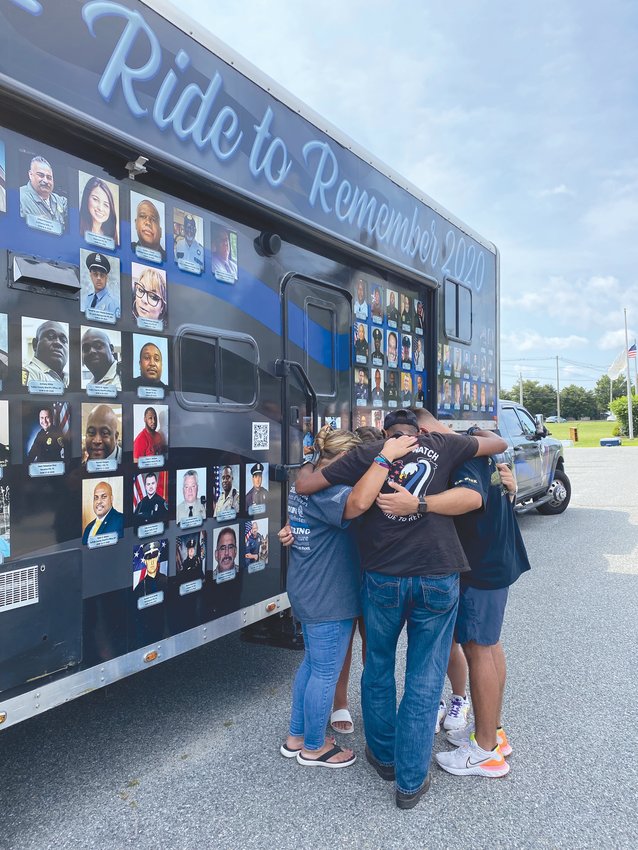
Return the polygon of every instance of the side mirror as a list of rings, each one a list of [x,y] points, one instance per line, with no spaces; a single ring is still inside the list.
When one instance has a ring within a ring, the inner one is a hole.
[[[535,433],[538,438],[546,437],[549,433],[544,423],[544,418],[542,414],[536,414],[534,418],[535,420],[536,429]]]

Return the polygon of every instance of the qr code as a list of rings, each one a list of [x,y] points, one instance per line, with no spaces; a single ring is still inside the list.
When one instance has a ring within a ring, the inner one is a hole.
[[[269,422],[263,423],[252,423],[252,451],[261,450],[269,450]]]

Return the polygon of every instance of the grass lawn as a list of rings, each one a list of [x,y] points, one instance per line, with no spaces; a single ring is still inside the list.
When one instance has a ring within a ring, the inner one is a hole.
[[[600,446],[600,439],[613,436],[613,432],[617,423],[604,421],[574,421],[565,423],[546,423],[546,426],[552,435],[558,439],[565,440],[570,439],[570,428],[578,428],[578,442],[573,443],[577,447],[595,447]],[[626,437],[622,437],[622,446],[638,446],[638,437],[631,441]],[[638,417],[634,417],[634,427],[638,435]]]

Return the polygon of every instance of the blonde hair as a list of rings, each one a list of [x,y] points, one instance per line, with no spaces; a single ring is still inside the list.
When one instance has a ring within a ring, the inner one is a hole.
[[[316,450],[320,451],[320,456],[322,460],[332,460],[343,452],[363,443],[359,436],[349,431],[342,429],[334,429],[329,425],[324,425],[317,434],[314,444]]]

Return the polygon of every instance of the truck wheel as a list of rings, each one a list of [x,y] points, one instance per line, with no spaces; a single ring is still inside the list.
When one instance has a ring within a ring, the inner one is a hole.
[[[555,469],[554,478],[547,492],[553,496],[550,500],[537,508],[538,512],[544,515],[556,515],[565,511],[570,501],[571,495],[571,484],[566,474],[561,469]]]

